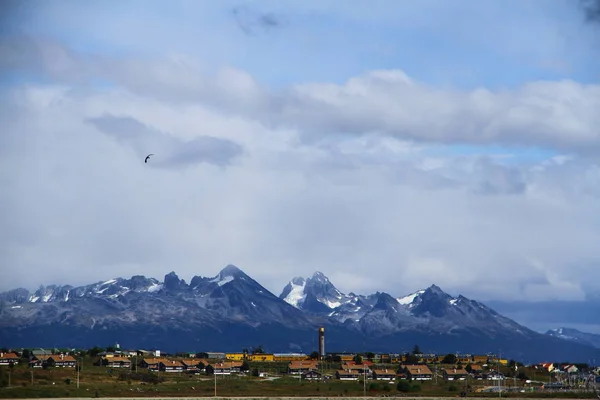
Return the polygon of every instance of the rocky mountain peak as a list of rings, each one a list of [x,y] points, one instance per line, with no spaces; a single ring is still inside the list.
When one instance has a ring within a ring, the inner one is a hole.
[[[164,276],[164,287],[169,290],[182,290],[187,288],[188,286],[185,281],[186,280],[180,279],[179,279],[178,275],[173,271]]]

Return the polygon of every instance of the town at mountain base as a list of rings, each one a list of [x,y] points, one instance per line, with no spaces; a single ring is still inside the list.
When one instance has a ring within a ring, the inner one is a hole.
[[[308,353],[318,349],[317,328],[325,327],[327,352],[373,352],[396,353],[411,350],[416,343],[425,351],[433,353],[492,353],[529,363],[551,360],[582,362],[600,358],[600,350],[589,345],[535,332],[497,313],[483,304],[463,296],[453,297],[434,285],[404,297],[395,298],[387,293],[379,292],[369,295],[343,294],[319,271],[309,278],[294,278],[277,297],[234,265],[228,265],[214,277],[193,277],[189,284],[172,272],[166,275],[163,282],[137,275],[129,279],[118,278],[81,287],[55,286],[42,287],[33,293],[21,288],[0,294],[0,347],[54,347],[81,348],[118,343],[126,347],[162,349],[169,352],[186,351],[216,351],[233,352],[259,345],[272,352],[298,351]]]

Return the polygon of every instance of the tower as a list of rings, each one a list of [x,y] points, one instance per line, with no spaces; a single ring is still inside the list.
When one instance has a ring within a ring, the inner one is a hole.
[[[319,330],[319,355],[321,359],[324,359],[325,357],[325,342],[324,331],[324,327],[320,327]]]

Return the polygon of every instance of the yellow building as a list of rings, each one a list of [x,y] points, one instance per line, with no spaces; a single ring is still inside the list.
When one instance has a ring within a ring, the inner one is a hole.
[[[274,354],[253,354],[248,356],[248,357],[251,361],[260,362],[270,362],[274,361]]]
[[[354,354],[342,354],[338,356],[340,356],[340,360],[343,361],[353,361],[356,355]]]
[[[309,359],[309,358],[310,357],[305,354],[295,353],[277,353],[273,355],[274,361],[278,362],[282,362],[303,361]]]
[[[236,361],[242,361],[246,359],[246,354],[242,353],[226,353],[226,358],[227,360]]]
[[[509,362],[508,359],[500,359],[499,361],[501,365],[506,366],[507,366]]]
[[[488,356],[486,355],[474,355],[473,358],[473,363],[482,365],[487,363],[488,361]]]

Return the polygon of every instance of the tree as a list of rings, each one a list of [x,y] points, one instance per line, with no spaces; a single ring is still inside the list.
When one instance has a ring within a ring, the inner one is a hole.
[[[522,371],[517,374],[516,378],[523,381],[523,380],[527,380],[530,378]]]
[[[249,364],[247,361],[248,360],[244,360],[241,366],[240,367],[240,371],[248,371],[250,369],[250,365]]]
[[[254,377],[258,377],[259,376],[259,372],[258,368],[255,368],[252,370],[252,374],[250,374]]]
[[[376,355],[372,352],[368,352],[364,355],[366,356],[367,360],[372,361],[375,356]]]
[[[419,357],[413,354],[409,354],[407,355],[406,356],[406,361],[404,361],[408,364],[416,364],[420,362]]]
[[[89,349],[87,353],[92,357],[95,357],[102,352],[103,352],[103,349],[97,346],[92,347],[94,348]]]
[[[358,354],[356,354],[354,358],[354,362],[359,365],[362,364],[362,357]]]
[[[397,390],[401,392],[409,392],[411,389],[410,381],[403,379],[399,381],[397,385]]]
[[[443,358],[442,363],[445,364],[456,364],[457,361],[457,357],[453,354],[448,354]]]
[[[196,354],[197,359],[198,358],[207,359],[208,357],[208,353],[204,352],[200,352]]]
[[[417,345],[415,345],[413,349],[413,350],[412,354],[414,355],[418,355],[422,354],[420,347]]]
[[[252,354],[265,354],[265,352],[263,348],[263,346],[262,344],[254,348],[253,349]]]
[[[472,371],[472,368],[470,362],[465,368],[465,370],[469,373],[473,372]]]
[[[214,368],[213,366],[209,364],[210,365],[206,366],[205,371],[206,375],[213,375],[214,373]]]
[[[29,349],[23,349],[21,358],[29,360],[31,353]]]
[[[318,360],[320,356],[318,352],[317,351],[313,351],[310,355],[310,358],[313,360]]]
[[[110,346],[106,347],[106,352],[115,352],[115,348],[113,346]]]

